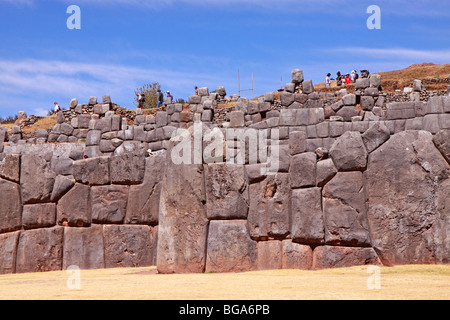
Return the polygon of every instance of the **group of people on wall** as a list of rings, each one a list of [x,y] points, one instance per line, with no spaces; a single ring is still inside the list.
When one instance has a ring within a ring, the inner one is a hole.
[[[336,77],[334,80],[331,76],[331,73],[328,73],[326,77],[325,84],[327,88],[331,87],[331,81],[336,81],[336,85],[339,86],[347,85],[348,84],[355,83],[358,78],[370,78],[370,74],[368,70],[361,70],[359,75],[356,70],[351,71],[351,73],[341,74],[340,70],[336,73]]]

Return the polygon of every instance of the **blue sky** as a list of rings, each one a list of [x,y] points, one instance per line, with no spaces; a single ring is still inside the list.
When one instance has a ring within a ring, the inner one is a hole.
[[[339,0],[118,0],[0,0],[0,117],[13,115],[24,109],[28,114],[45,115],[57,100],[62,107],[67,107],[71,99],[76,97],[80,103],[87,103],[89,97],[110,94],[113,101],[124,107],[133,108],[134,90],[146,83],[158,81],[164,90],[171,90],[174,97],[187,99],[193,92],[194,86],[207,87],[213,90],[218,86],[224,86],[230,95],[238,92],[238,69],[241,77],[241,89],[250,89],[253,72],[255,96],[277,90],[281,82],[289,83],[291,70],[297,68],[304,70],[304,76],[316,83],[323,82],[326,74],[365,69],[375,72],[400,69],[420,62],[450,63],[450,1],[444,0],[390,0]],[[66,13],[69,5],[78,5],[81,11],[81,30],[68,30],[66,23],[71,14]],[[381,8],[381,30],[368,30],[366,22],[370,15],[366,10],[372,4]],[[241,94],[251,98],[250,91]]]

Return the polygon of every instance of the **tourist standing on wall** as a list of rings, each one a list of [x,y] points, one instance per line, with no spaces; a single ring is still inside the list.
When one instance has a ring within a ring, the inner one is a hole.
[[[136,93],[137,97],[138,104],[138,108],[142,108],[144,107],[145,99],[145,95],[144,95],[140,93]]]
[[[339,70],[337,73],[336,82],[337,82],[337,86],[341,86],[342,84],[342,76]]]
[[[328,73],[326,77],[326,81],[325,84],[327,88],[331,87],[331,73]]]
[[[158,101],[157,104],[157,108],[158,108],[163,105],[164,101],[164,96],[160,89],[158,89],[157,92],[157,97]]]
[[[54,102],[55,108],[54,107],[55,113],[56,113],[60,111],[61,111],[61,109],[57,102]]]
[[[344,77],[345,84],[350,84],[351,82],[350,74],[347,73],[345,79]]]

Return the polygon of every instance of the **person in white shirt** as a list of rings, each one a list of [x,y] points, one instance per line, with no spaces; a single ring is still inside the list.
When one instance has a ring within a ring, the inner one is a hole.
[[[56,108],[54,109],[56,114],[58,112],[61,111],[61,109],[57,102],[54,102],[55,107]]]

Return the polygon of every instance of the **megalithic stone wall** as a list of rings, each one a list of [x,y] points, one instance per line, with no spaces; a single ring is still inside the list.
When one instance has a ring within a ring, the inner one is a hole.
[[[24,141],[19,127],[10,133],[0,130],[0,273],[63,270],[74,264],[83,269],[156,265],[160,273],[205,272],[227,272],[287,268],[316,269],[368,264],[450,263],[450,191],[450,96],[435,96],[428,100],[385,104],[377,77],[359,80],[355,94],[342,95],[327,109],[309,81],[304,81],[302,70],[293,70],[292,83],[278,96],[270,92],[257,101],[232,96],[237,105],[230,109],[219,109],[218,104],[226,99],[223,87],[213,93],[202,87],[202,95],[189,97],[190,105],[170,104],[155,115],[145,116],[137,109],[133,126],[113,112],[107,95],[101,105],[92,97],[88,108],[73,101],[70,112],[79,116],[60,115],[58,123],[47,136],[42,131],[33,141]]]

